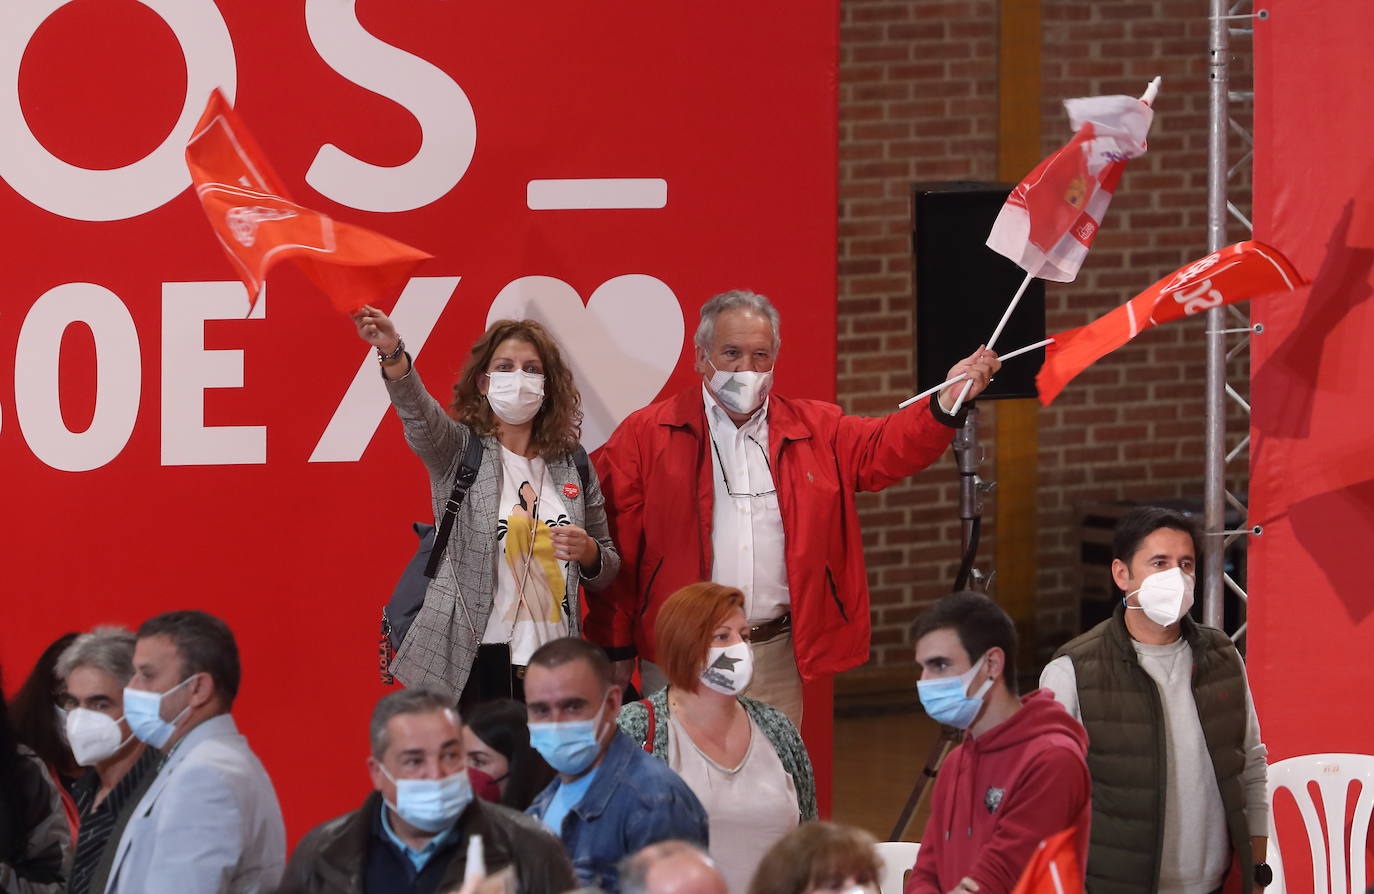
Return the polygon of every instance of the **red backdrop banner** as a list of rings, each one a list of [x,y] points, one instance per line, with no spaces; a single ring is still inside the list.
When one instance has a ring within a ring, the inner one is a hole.
[[[1366,232],[1374,182],[1369,178],[1374,127],[1366,102],[1374,19],[1339,0],[1265,2],[1270,18],[1256,23],[1256,143],[1254,177],[1255,236],[1281,249],[1312,284],[1293,295],[1263,299],[1253,304],[1253,321],[1265,326],[1252,340],[1251,519],[1263,532],[1249,539],[1249,673],[1271,762],[1298,755],[1327,752],[1374,753],[1374,719],[1368,711],[1350,709],[1374,689],[1374,601],[1364,560],[1374,540],[1374,484],[1369,457],[1374,456],[1374,376],[1369,375],[1369,344],[1374,335],[1374,234]],[[1283,860],[1311,865],[1303,831],[1284,822],[1279,832],[1289,834]],[[1310,892],[1310,874],[1288,888]]]
[[[432,390],[442,399],[470,344],[492,318],[517,312],[543,318],[562,340],[585,398],[584,444],[594,450],[629,411],[692,382],[690,341],[698,306],[715,291],[746,286],[774,297],[787,339],[777,377],[781,392],[834,398],[837,3],[501,4],[334,2],[216,4],[207,0],[49,0],[0,7],[0,195],[7,281],[0,307],[0,459],[6,472],[5,591],[0,650],[9,691],[55,635],[111,622],[133,626],[158,611],[196,606],[225,617],[238,635],[246,673],[235,715],[275,779],[293,840],[314,823],[355,806],[365,789],[366,717],[382,690],[375,667],[380,608],[415,544],[408,522],[430,517],[424,471],[405,446],[371,358],[348,321],[289,264],[275,269],[253,313],[194,196],[182,152],[211,90],[218,86],[244,117],[287,187],[302,204],[434,254],[405,284],[393,313]],[[828,711],[809,711],[807,735],[822,769],[830,756]]]

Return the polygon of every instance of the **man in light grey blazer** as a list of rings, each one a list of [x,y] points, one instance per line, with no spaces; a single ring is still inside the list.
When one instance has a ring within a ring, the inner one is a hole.
[[[239,686],[240,666],[234,637],[224,622],[201,611],[176,611],[150,618],[138,631],[134,659],[135,673],[124,693],[125,717],[136,736],[164,753],[162,767],[132,811],[113,854],[104,891],[108,894],[252,894],[274,890],[285,865],[285,836],[281,812],[271,781],[229,714]]]

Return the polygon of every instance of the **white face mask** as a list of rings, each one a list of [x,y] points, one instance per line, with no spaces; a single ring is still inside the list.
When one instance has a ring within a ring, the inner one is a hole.
[[[531,421],[543,406],[545,379],[543,375],[517,370],[513,371],[487,373],[488,381],[487,399],[495,415],[504,422],[511,425],[521,425]]]
[[[104,713],[83,708],[75,708],[68,713],[65,726],[67,738],[76,761],[80,766],[92,766],[113,756],[133,738],[132,733],[127,737],[122,737],[119,722]]]
[[[709,388],[718,401],[728,410],[745,415],[751,415],[763,404],[771,390],[773,378],[773,369],[763,373],[746,370],[735,372],[717,370],[711,362],[707,361],[713,372],[709,384]]]
[[[1147,617],[1159,625],[1166,627],[1178,622],[1193,606],[1194,578],[1186,574],[1178,566],[1148,576],[1141,582],[1141,587],[1125,595],[1126,609],[1138,609],[1144,611]],[[1129,597],[1139,593],[1138,605],[1129,605]]]
[[[726,647],[713,647],[708,650],[706,665],[699,678],[702,683],[712,690],[725,695],[736,695],[743,691],[751,682],[753,670],[753,658],[751,646],[746,642],[739,642]]]

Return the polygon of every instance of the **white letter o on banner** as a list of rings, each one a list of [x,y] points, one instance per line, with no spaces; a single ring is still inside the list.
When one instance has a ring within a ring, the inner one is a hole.
[[[163,18],[179,42],[187,68],[186,96],[181,116],[161,145],[141,160],[115,170],[94,170],[69,164],[53,156],[34,136],[24,117],[18,89],[20,62],[31,38],[46,19],[71,0],[28,0],[0,3],[0,135],[0,177],[31,203],[63,217],[88,221],[113,221],[132,217],[151,211],[171,200],[191,183],[184,159],[185,146],[213,88],[218,86],[232,105],[236,92],[236,64],[230,31],[213,0],[138,0]]]
[[[63,471],[82,472],[104,466],[122,451],[132,433],[139,409],[141,385],[141,356],[136,328],[123,301],[107,288],[89,283],[67,283],[50,289],[30,308],[18,336],[14,385],[16,418],[32,453],[49,466]],[[88,324],[94,337],[96,358],[96,401],[92,421],[86,432],[74,433],[67,428],[61,413],[58,362],[62,337],[69,325],[78,321]]]

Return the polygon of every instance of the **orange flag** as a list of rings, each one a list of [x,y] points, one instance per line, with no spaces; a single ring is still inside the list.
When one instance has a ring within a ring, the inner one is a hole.
[[[339,311],[350,314],[365,304],[378,302],[398,292],[415,266],[433,256],[367,229],[343,223],[294,203],[248,130],[217,88],[212,94],[185,152],[195,189],[213,230],[248,291],[250,303],[255,302],[269,270],[279,261],[290,259],[328,296]]]
[[[1294,289],[1306,284],[1288,260],[1275,249],[1260,242],[1246,241],[1223,248],[1164,277],[1145,291],[1086,326],[1056,334],[1046,350],[1046,358],[1036,380],[1041,404],[1048,406],[1070,380],[1106,354],[1127,343],[1144,329],[1199,313],[1210,308]]]
[[[1041,841],[1011,894],[1082,894],[1084,887],[1081,875],[1081,863],[1074,843],[1080,831],[1077,826],[1072,826]]]

